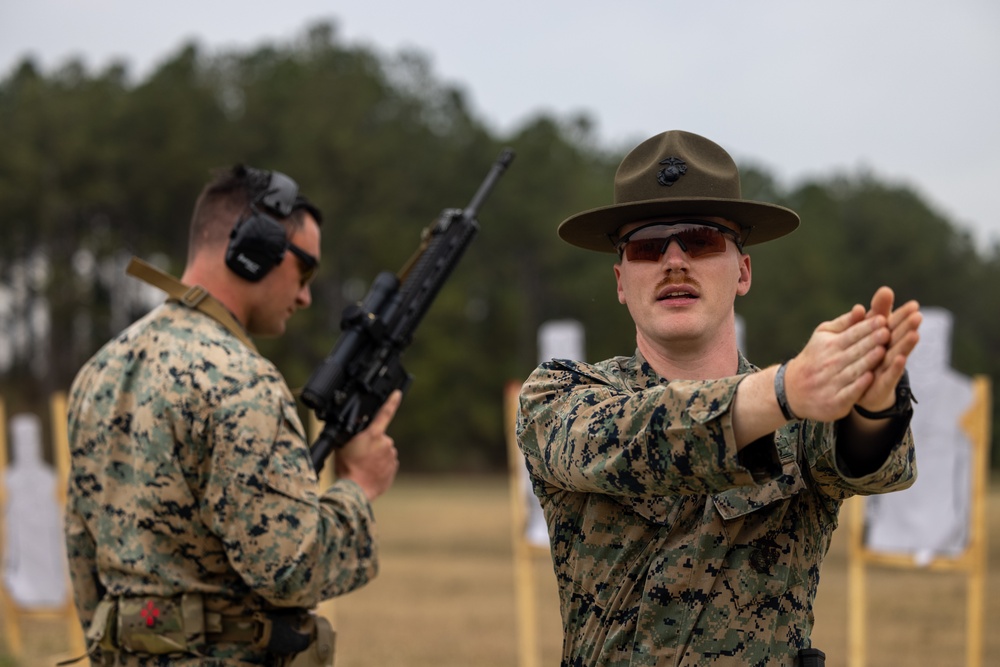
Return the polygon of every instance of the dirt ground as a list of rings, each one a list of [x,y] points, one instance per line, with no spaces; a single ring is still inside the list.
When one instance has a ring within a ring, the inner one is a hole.
[[[336,600],[331,607],[338,634],[336,667],[518,667],[518,626],[515,592],[509,489],[505,476],[467,479],[402,477],[388,494],[376,501],[375,508],[382,540],[382,570],[378,579],[366,588]],[[869,587],[867,665],[965,666],[966,575],[869,566],[866,570]],[[847,667],[847,543],[847,519],[845,515],[822,572],[813,643],[826,652],[828,667]],[[4,618],[4,637],[0,639],[0,667],[50,667],[67,656],[68,634],[63,619],[21,619],[22,656],[10,656],[10,618]],[[531,557],[535,622],[542,667],[559,664],[561,636],[555,582],[547,553]],[[1000,620],[1000,479],[994,478],[988,504],[989,558],[982,665],[1000,665],[1000,634],[992,631]]]

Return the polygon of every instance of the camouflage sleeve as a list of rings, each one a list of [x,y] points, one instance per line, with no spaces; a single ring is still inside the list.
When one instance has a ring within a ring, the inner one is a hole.
[[[590,372],[593,366],[552,362],[540,366],[522,386],[517,430],[519,444],[534,475],[549,484],[566,490],[644,497],[667,494],[705,494],[756,483],[752,474],[738,460],[730,408],[741,376],[709,381],[675,381],[636,391],[613,378]]]
[[[890,492],[907,488],[912,485],[916,477],[915,449],[912,434],[909,428],[899,428],[885,436],[893,439],[893,445],[886,459],[878,469],[864,476],[852,476],[849,467],[838,453],[839,424],[805,421],[803,425],[803,441],[810,473],[820,493],[834,500],[843,500],[854,495],[870,495]]]
[[[378,569],[373,517],[368,499],[354,482],[337,482],[320,498],[316,492],[317,480],[295,404],[282,380],[260,377],[217,407],[210,426],[213,436],[212,470],[202,505],[203,520],[222,541],[230,564],[256,593],[278,606],[314,607],[321,600],[352,590],[372,579]]]
[[[96,544],[87,530],[82,518],[69,506],[64,517],[64,531],[70,578],[73,588],[76,611],[85,632],[93,618],[94,612],[105,592],[99,581],[96,562]]]

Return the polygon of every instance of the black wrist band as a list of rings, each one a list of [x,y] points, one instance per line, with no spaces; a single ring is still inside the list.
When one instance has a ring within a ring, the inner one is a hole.
[[[904,370],[903,374],[895,389],[895,404],[886,409],[881,411],[875,412],[867,410],[856,404],[854,406],[854,410],[863,417],[873,420],[892,418],[905,415],[912,415],[912,403],[918,402],[912,393],[909,382],[908,370]]]
[[[885,410],[877,412],[873,412],[865,409],[855,403],[854,408],[858,414],[870,420],[875,420],[889,418],[899,414],[895,405]]]
[[[779,407],[784,417],[788,421],[795,421],[799,419],[790,408],[786,394],[784,378],[786,370],[787,362],[780,365],[775,376],[774,383],[775,393]]]

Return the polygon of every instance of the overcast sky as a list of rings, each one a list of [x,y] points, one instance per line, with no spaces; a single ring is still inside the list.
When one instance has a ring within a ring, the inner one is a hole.
[[[322,1],[318,0],[174,0],[157,4],[133,0],[0,0],[0,78],[30,53],[47,72],[78,56],[93,73],[115,60],[126,60],[134,80],[139,80],[192,39],[208,53],[292,42],[317,20],[335,21],[347,43],[365,43],[388,57],[405,48],[423,52],[439,81],[464,89],[476,114],[504,134],[542,111],[564,117],[583,112],[596,122],[598,138],[608,147],[628,147],[665,129],[683,129],[702,134],[725,146],[738,160],[760,163],[788,186],[808,177],[868,169],[882,181],[913,186],[933,208],[973,232],[980,244],[1000,241],[1000,207],[993,201],[1000,189],[1000,5],[996,0],[815,0],[619,0],[503,0],[492,2],[369,0]]]

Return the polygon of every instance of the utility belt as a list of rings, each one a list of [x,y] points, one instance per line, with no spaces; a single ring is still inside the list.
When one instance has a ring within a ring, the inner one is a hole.
[[[260,611],[248,616],[229,616],[205,610],[201,594],[188,593],[177,597],[161,597],[157,596],[106,598],[99,603],[86,634],[88,655],[99,649],[104,655],[119,652],[149,655],[179,653],[200,656],[205,647],[217,644],[245,644],[248,649],[267,652],[289,667],[333,667],[335,634],[327,619],[302,609]]]

